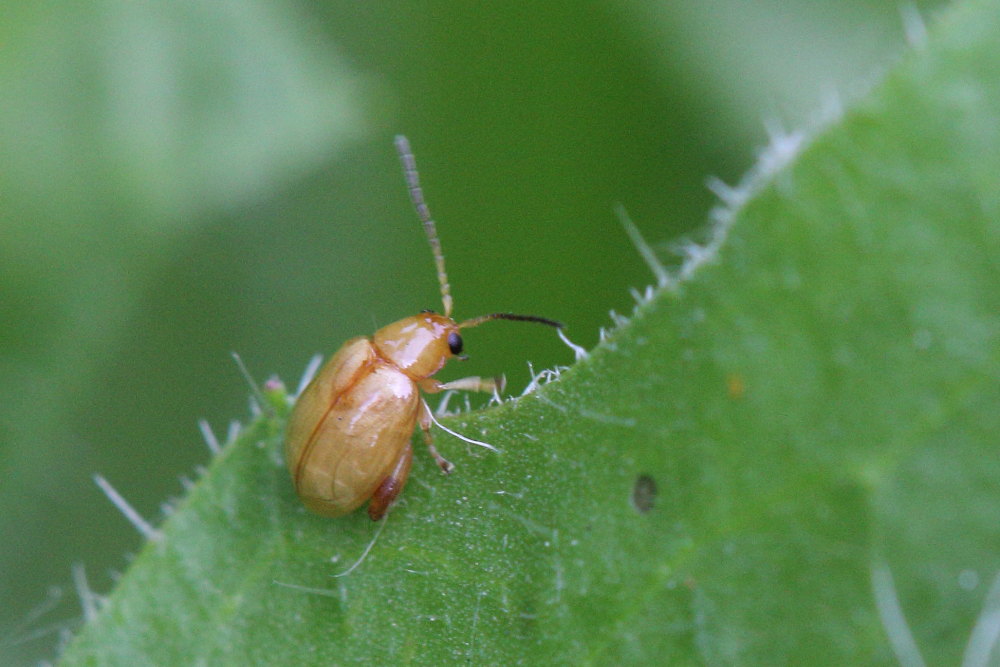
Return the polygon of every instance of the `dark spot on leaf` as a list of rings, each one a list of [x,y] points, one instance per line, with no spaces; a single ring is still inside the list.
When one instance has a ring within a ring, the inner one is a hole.
[[[633,488],[631,501],[637,511],[644,514],[648,512],[653,508],[657,492],[657,486],[655,481],[651,476],[643,474],[637,477]]]
[[[734,399],[742,399],[746,390],[745,379],[740,373],[731,373],[726,377],[727,388],[729,396]]]

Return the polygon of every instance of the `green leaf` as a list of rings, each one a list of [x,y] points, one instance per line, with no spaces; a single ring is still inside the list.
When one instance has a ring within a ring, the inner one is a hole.
[[[720,211],[707,246],[692,246],[684,265],[586,358],[522,399],[448,421],[451,428],[500,447],[498,455],[438,434],[439,447],[458,467],[447,479],[419,452],[407,490],[380,534],[362,512],[335,521],[309,515],[297,504],[280,457],[285,404],[277,395],[277,415],[258,417],[222,452],[137,558],[105,605],[64,653],[63,664],[405,664],[624,663],[853,664],[924,658],[930,664],[954,664],[968,653],[991,651],[991,626],[973,627],[996,603],[988,592],[1000,568],[1000,459],[995,453],[1000,426],[1000,135],[996,112],[1000,107],[1000,11],[994,1],[959,4],[868,96],[801,148],[798,134],[777,141],[757,172],[730,195],[733,208]],[[367,557],[349,575],[336,578],[370,547]]]

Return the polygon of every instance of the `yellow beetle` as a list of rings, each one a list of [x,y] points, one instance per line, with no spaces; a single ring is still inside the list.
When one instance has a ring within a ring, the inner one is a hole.
[[[436,263],[444,311],[443,316],[427,310],[379,329],[373,336],[349,339],[316,375],[297,400],[288,425],[285,444],[285,459],[296,491],[306,507],[319,514],[334,517],[349,513],[369,499],[368,513],[372,520],[380,520],[404,487],[413,460],[410,442],[415,424],[419,423],[432,456],[443,472],[449,473],[454,467],[435,450],[430,430],[434,418],[420,391],[435,393],[451,389],[492,392],[502,389],[502,378],[469,377],[442,384],[431,377],[452,357],[462,358],[463,343],[459,331],[496,318],[535,322],[561,328],[561,323],[535,316],[495,313],[457,323],[452,317],[452,298],[434,222],[424,201],[413,156],[406,138],[398,135],[395,141],[411,198],[428,237]]]

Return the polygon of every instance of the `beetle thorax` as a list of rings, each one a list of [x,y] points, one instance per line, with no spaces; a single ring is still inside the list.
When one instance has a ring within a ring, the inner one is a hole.
[[[448,343],[449,335],[458,332],[458,327],[453,319],[431,312],[426,312],[419,315],[405,318],[382,328],[373,335],[372,342],[378,354],[415,380],[429,377],[438,371],[453,356]]]

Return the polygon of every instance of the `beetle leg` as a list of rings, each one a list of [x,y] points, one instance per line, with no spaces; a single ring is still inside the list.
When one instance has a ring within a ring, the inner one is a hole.
[[[377,521],[384,517],[390,506],[404,488],[412,464],[412,447],[407,444],[391,473],[383,480],[371,497],[368,508],[368,514],[373,521]]]
[[[422,409],[419,418],[419,422],[424,438],[426,444],[432,456],[437,464],[445,474],[449,474],[454,470],[454,465],[440,455],[433,443],[433,439],[431,433],[432,418],[430,409],[426,401],[421,398],[421,405]]]
[[[419,381],[420,388],[427,393],[436,393],[449,390],[477,391],[490,393],[503,391],[505,384],[505,377],[502,375],[491,378],[483,378],[476,376],[463,378],[448,382],[442,383],[432,378],[427,378]]]

